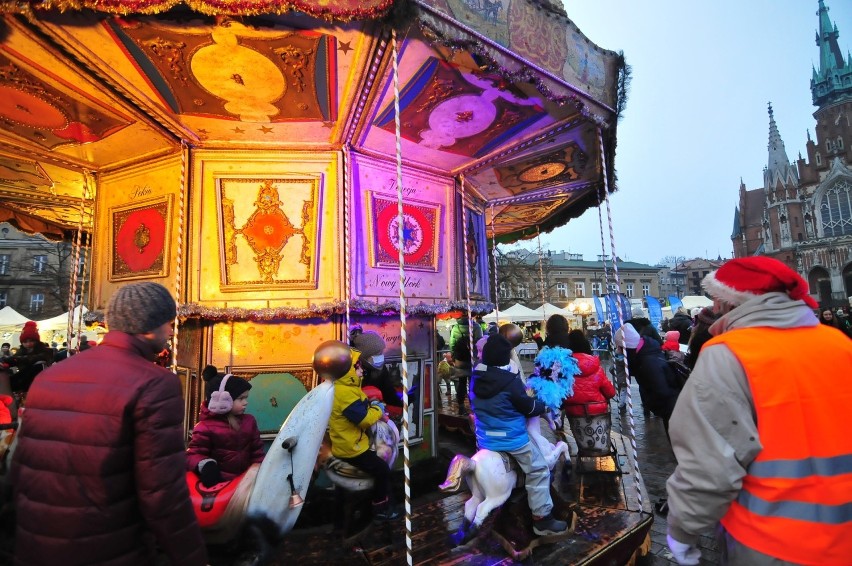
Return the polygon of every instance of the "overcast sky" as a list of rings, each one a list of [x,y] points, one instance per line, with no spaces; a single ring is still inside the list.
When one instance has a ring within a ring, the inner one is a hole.
[[[772,102],[775,118],[791,162],[804,152],[808,129],[815,135],[810,86],[812,66],[820,63],[816,38],[818,0],[564,0],[568,15],[593,42],[606,49],[624,52],[633,77],[626,110],[618,128],[617,172],[619,190],[611,198],[617,253],[621,259],[653,264],[665,256],[706,257],[732,257],[731,233],[741,177],[749,189],[761,187],[767,162],[768,126],[767,102]],[[597,209],[591,209],[582,217],[542,237],[542,245],[554,251],[569,250],[593,261],[601,250]],[[852,47],[852,0],[826,0],[830,17],[840,31],[839,43],[844,56]],[[535,249],[535,239],[521,244]]]

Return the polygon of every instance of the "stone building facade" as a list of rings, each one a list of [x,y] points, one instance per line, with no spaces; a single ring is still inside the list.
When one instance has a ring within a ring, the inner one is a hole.
[[[814,69],[810,83],[815,110],[815,139],[808,133],[805,158],[800,153],[796,162],[789,162],[770,104],[768,158],[762,187],[749,190],[741,181],[732,237],[734,256],[765,255],[779,259],[798,271],[808,282],[812,296],[823,306],[848,305],[852,292],[852,166],[852,57],[844,58],[839,46],[839,30],[832,22],[824,0],[819,0],[817,43],[819,50],[819,69]]]

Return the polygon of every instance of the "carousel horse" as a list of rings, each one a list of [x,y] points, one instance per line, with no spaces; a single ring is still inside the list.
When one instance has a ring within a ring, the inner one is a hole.
[[[321,344],[314,353],[313,366],[321,382],[299,401],[288,416],[262,462],[251,467],[241,476],[208,489],[203,487],[194,472],[188,472],[187,479],[196,514],[207,542],[224,542],[234,539],[246,525],[260,530],[265,539],[278,539],[290,531],[298,518],[309,486],[331,413],[334,395],[334,381],[344,375],[352,365],[350,348],[342,342],[331,340]]]
[[[473,538],[490,512],[504,504],[510,496],[514,488],[524,484],[512,457],[507,454],[481,449],[470,458],[457,454],[450,463],[446,480],[438,487],[445,492],[454,492],[460,489],[462,478],[466,481],[473,495],[465,504],[465,523],[462,529],[466,531],[463,542]],[[573,376],[579,369],[569,350],[545,347],[537,358],[536,373],[527,380],[527,386],[554,412],[560,408],[562,400],[572,392]],[[561,456],[565,456],[566,462],[570,461],[570,452],[566,442],[560,441],[554,445],[541,434],[539,417],[527,418],[527,429],[531,442],[535,443],[551,471]],[[550,427],[554,428],[552,418],[547,416]],[[511,335],[514,329],[508,328],[507,333]]]
[[[508,500],[513,490],[524,485],[524,479],[510,454],[483,449],[479,449],[471,458],[458,453],[450,463],[446,480],[438,487],[442,492],[451,493],[458,491],[464,478],[471,492],[471,496],[465,504],[463,531],[465,530],[464,543],[474,537],[489,514]],[[539,417],[527,419],[527,430],[531,439],[543,454],[550,470],[554,468],[560,457],[564,455],[567,461],[570,457],[569,447],[561,441],[554,445],[541,435]]]

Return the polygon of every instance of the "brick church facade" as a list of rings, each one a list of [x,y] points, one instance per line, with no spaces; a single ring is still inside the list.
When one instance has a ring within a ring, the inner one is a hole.
[[[741,183],[732,236],[734,256],[764,255],[779,259],[798,271],[808,281],[812,296],[823,306],[849,305],[852,295],[852,57],[845,58],[838,45],[839,30],[831,21],[824,0],[819,0],[817,43],[819,50],[819,68],[813,71],[811,87],[816,123],[814,141],[808,132],[805,158],[800,154],[795,162],[789,161],[770,106],[769,123],[768,165],[764,170],[764,186],[750,191]]]

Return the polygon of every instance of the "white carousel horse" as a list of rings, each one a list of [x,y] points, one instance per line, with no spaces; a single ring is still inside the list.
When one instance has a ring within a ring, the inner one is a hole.
[[[446,480],[438,487],[445,492],[454,492],[460,490],[462,478],[466,481],[471,491],[471,497],[465,504],[464,523],[462,528],[465,532],[464,542],[473,538],[490,512],[504,504],[510,496],[514,488],[522,485],[515,463],[510,455],[480,448],[471,458],[457,454],[450,463]],[[527,430],[531,440],[540,450],[551,471],[563,454],[567,461],[570,457],[570,452],[566,443],[561,441],[555,445],[542,436],[540,429],[540,418],[534,417],[527,420]]]

